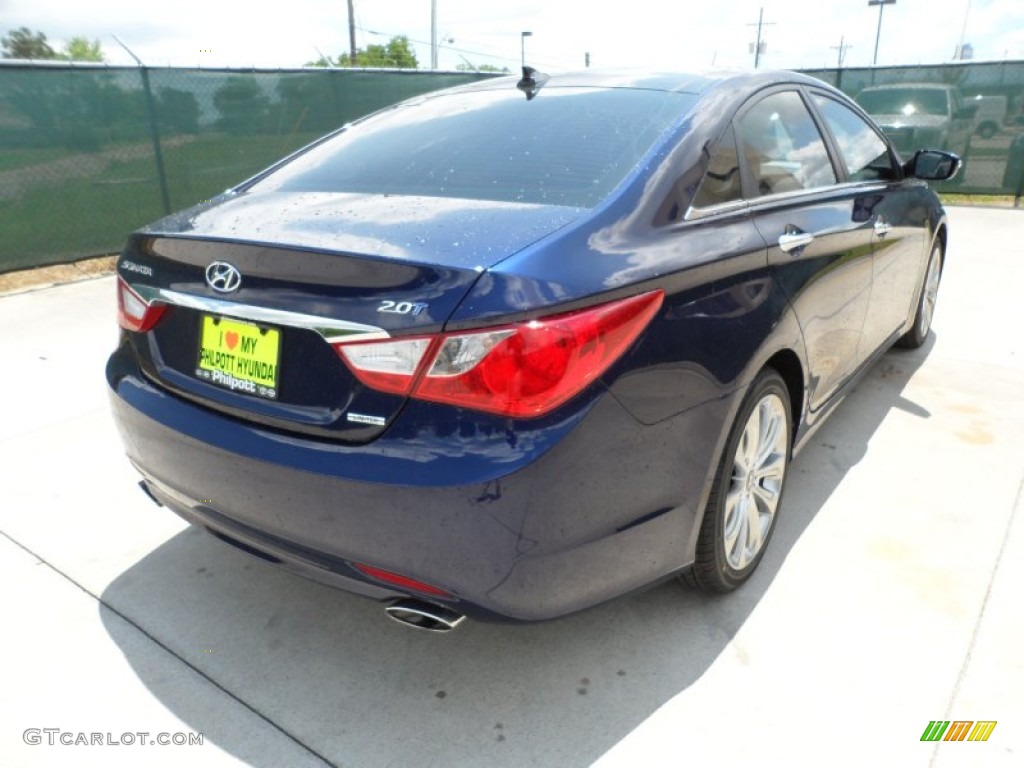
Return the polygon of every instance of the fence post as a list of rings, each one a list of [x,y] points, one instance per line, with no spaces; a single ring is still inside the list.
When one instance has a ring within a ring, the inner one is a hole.
[[[1014,208],[1019,207],[1024,189],[1024,131],[1014,139],[1009,148],[1003,181],[1003,187],[1008,190],[1013,190],[1015,195]]]
[[[334,69],[328,69],[328,75],[329,81],[331,85],[334,111],[334,118],[332,130],[341,127],[343,123],[343,119],[342,100],[339,93],[338,74]]]
[[[150,131],[163,207],[165,215],[170,214],[171,209],[162,152],[156,111],[149,78],[148,68],[140,64],[140,71],[147,104]]]

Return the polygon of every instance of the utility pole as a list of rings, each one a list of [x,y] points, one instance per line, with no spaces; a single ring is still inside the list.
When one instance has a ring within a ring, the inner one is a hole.
[[[878,24],[877,28],[873,62],[873,66],[877,66],[878,52],[880,39],[880,35],[884,6],[888,4],[895,4],[897,0],[868,0],[868,6],[878,6],[879,10]]]
[[[775,25],[772,23],[767,23],[763,21],[763,6],[759,13],[759,20],[757,24],[749,24],[748,26],[757,26],[757,40],[754,46],[754,68],[758,69],[761,54],[766,46],[766,43],[762,43],[762,27]]]
[[[355,31],[355,24],[353,0],[347,0],[350,50],[350,65],[355,68],[358,64],[358,55],[356,46]]]
[[[845,44],[845,36],[842,36],[839,46],[832,46],[832,50],[838,50],[838,54],[837,69],[841,69],[844,64],[846,52],[853,46]]]

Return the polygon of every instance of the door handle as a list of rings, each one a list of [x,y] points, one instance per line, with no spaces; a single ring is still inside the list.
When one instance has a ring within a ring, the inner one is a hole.
[[[779,246],[785,253],[790,253],[796,250],[801,249],[812,243],[814,239],[814,235],[803,231],[795,227],[789,226],[784,233],[778,239]]]
[[[892,228],[882,217],[877,217],[874,223],[874,232],[879,238],[883,238],[891,232]]]

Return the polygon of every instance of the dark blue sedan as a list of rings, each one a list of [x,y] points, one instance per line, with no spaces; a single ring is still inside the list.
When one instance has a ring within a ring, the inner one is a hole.
[[[675,575],[709,591],[734,590],[756,569],[777,521],[789,461],[869,366],[894,343],[917,348],[929,332],[947,241],[946,214],[925,181],[952,178],[960,165],[956,155],[926,149],[902,159],[858,105],[817,80],[785,72],[723,76],[608,74],[543,76],[527,68],[522,79],[496,79],[411,100],[344,127],[213,200],[161,220],[131,235],[118,263],[119,343],[106,368],[116,422],[149,496],[231,545],[315,579],[383,601],[392,617],[418,627],[449,630],[465,617],[527,621],[559,617]]]

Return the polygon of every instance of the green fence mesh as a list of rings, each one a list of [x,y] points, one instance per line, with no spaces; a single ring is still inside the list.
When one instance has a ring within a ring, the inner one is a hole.
[[[818,70],[806,72],[837,87],[861,103],[890,136],[899,151],[907,157],[921,147],[945,149],[959,153],[965,162],[964,168],[954,181],[941,186],[941,191],[986,194],[1012,194],[1019,197],[1024,179],[1024,61],[969,63],[928,66]]]
[[[4,64],[0,68],[0,272],[118,251],[128,232],[166,213],[206,199],[241,181],[285,155],[346,122],[411,96],[480,79],[481,75],[455,73],[343,71],[336,70],[242,71],[130,68]]]
[[[414,95],[483,78],[473,73],[321,70],[253,71],[98,67],[0,62],[0,272],[118,251],[128,232],[168,212],[199,202],[248,177],[284,155],[348,121]],[[967,165],[957,181],[964,192],[1018,194],[1024,175],[1024,62],[903,68],[821,70],[810,73],[871,104],[909,97],[906,91],[937,86],[948,102],[944,112],[923,120],[906,115],[875,115],[905,154],[922,143],[963,153]]]

